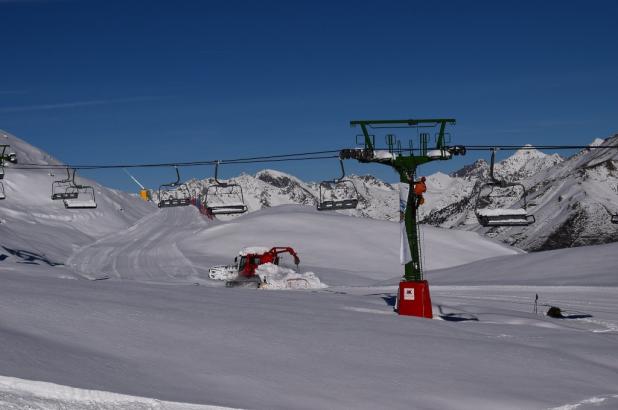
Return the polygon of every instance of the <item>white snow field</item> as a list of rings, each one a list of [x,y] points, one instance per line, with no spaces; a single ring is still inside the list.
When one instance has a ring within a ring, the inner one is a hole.
[[[208,221],[193,208],[158,209],[131,196],[96,185],[98,207],[93,210],[68,210],[50,199],[50,176],[44,171],[6,170],[7,197],[0,205],[0,409],[205,409],[220,408],[267,409],[557,409],[618,408],[618,244],[526,254],[470,232],[424,227],[424,261],[430,283],[435,320],[399,316],[392,310],[399,276],[399,224],[319,212],[302,206],[273,207],[228,221]],[[308,290],[229,289],[207,278],[208,266],[229,263],[243,246],[293,246],[301,257],[300,273],[313,272],[328,288]],[[52,160],[42,152],[10,136],[22,163]],[[565,319],[553,319],[543,315],[550,305],[562,308]],[[538,295],[538,313],[534,313],[534,296]]]

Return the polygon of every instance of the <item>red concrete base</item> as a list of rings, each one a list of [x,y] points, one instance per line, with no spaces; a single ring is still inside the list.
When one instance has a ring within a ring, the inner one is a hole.
[[[400,282],[396,308],[399,315],[405,315],[429,318],[433,318],[432,311],[432,307],[428,283],[425,279],[421,281],[404,281]]]

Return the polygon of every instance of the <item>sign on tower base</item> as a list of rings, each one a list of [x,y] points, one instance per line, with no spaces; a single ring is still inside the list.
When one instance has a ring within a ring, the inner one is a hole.
[[[399,315],[405,315],[429,318],[433,318],[431,301],[428,282],[425,279],[420,281],[400,281],[396,309]]]

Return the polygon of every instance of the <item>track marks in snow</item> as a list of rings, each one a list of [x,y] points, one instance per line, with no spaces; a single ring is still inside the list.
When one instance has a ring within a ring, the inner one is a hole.
[[[118,278],[147,281],[192,280],[200,279],[201,273],[207,270],[198,268],[183,252],[179,243],[190,239],[196,227],[203,227],[207,225],[193,207],[180,209],[163,209],[145,217],[132,226],[120,232],[110,235],[79,249],[70,257],[68,262],[75,271],[89,277],[98,277],[108,275]]]

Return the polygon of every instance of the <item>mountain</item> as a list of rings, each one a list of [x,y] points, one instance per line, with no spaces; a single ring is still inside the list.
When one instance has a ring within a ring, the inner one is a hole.
[[[155,209],[154,205],[146,203],[124,192],[105,187],[95,182],[78,176],[76,180],[81,184],[93,186],[97,205],[97,209],[65,209],[62,200],[51,200],[51,187],[54,180],[66,178],[66,171],[55,169],[19,169],[8,162],[5,166],[5,175],[1,182],[4,188],[6,198],[0,201],[0,264],[6,266],[9,261],[30,262],[33,270],[40,263],[58,266],[58,275],[70,277],[71,273],[61,271],[67,255],[79,247],[119,230],[127,228],[147,214]],[[59,161],[47,153],[4,131],[0,131],[0,144],[9,144],[11,151],[16,153],[19,165],[23,167],[28,164],[45,165],[61,165]]]
[[[555,154],[546,154],[531,147],[518,150],[511,156],[495,164],[495,177],[502,180],[522,183],[528,192],[529,211],[534,212],[537,222],[527,227],[504,227],[484,228],[478,225],[474,212],[477,196],[483,182],[489,180],[489,164],[481,159],[449,175],[439,172],[428,176],[426,202],[419,210],[419,217],[422,222],[436,226],[474,231],[528,251],[542,250],[613,242],[618,240],[615,226],[609,223],[611,213],[618,213],[618,151],[611,149],[587,149],[567,159]],[[286,204],[315,206],[320,196],[320,184],[313,182],[304,182],[293,176],[275,170],[262,170],[254,176],[243,174],[232,180],[242,186],[245,201],[250,211]],[[358,209],[338,212],[354,216],[388,220],[398,220],[398,184],[390,184],[371,176],[350,175],[348,179],[355,184],[342,187],[338,192],[339,198],[356,196],[360,199]],[[514,188],[506,191],[505,207],[521,207],[523,202],[523,190]],[[214,179],[188,181],[192,192],[201,193],[208,186],[214,184]],[[590,146],[618,145],[618,135],[604,140],[597,139]],[[329,195],[333,190],[325,189],[322,194]]]
[[[529,212],[534,214],[537,222],[527,227],[505,227],[483,228],[476,223],[474,212],[475,202],[482,180],[478,178],[485,165],[477,161],[476,166],[454,173],[452,178],[464,178],[475,184],[471,194],[444,207],[432,210],[423,220],[427,223],[444,227],[472,230],[526,250],[535,251],[613,242],[618,241],[616,226],[610,223],[610,216],[618,212],[618,149],[586,149],[569,158],[563,159],[555,155],[547,155],[534,150],[518,151],[511,157],[495,165],[497,178],[523,183],[528,193],[527,199]],[[595,140],[594,145],[601,146],[618,145],[618,135],[601,141]],[[512,207],[521,207],[523,202],[520,196],[510,203]],[[513,189],[519,196],[522,190]]]

